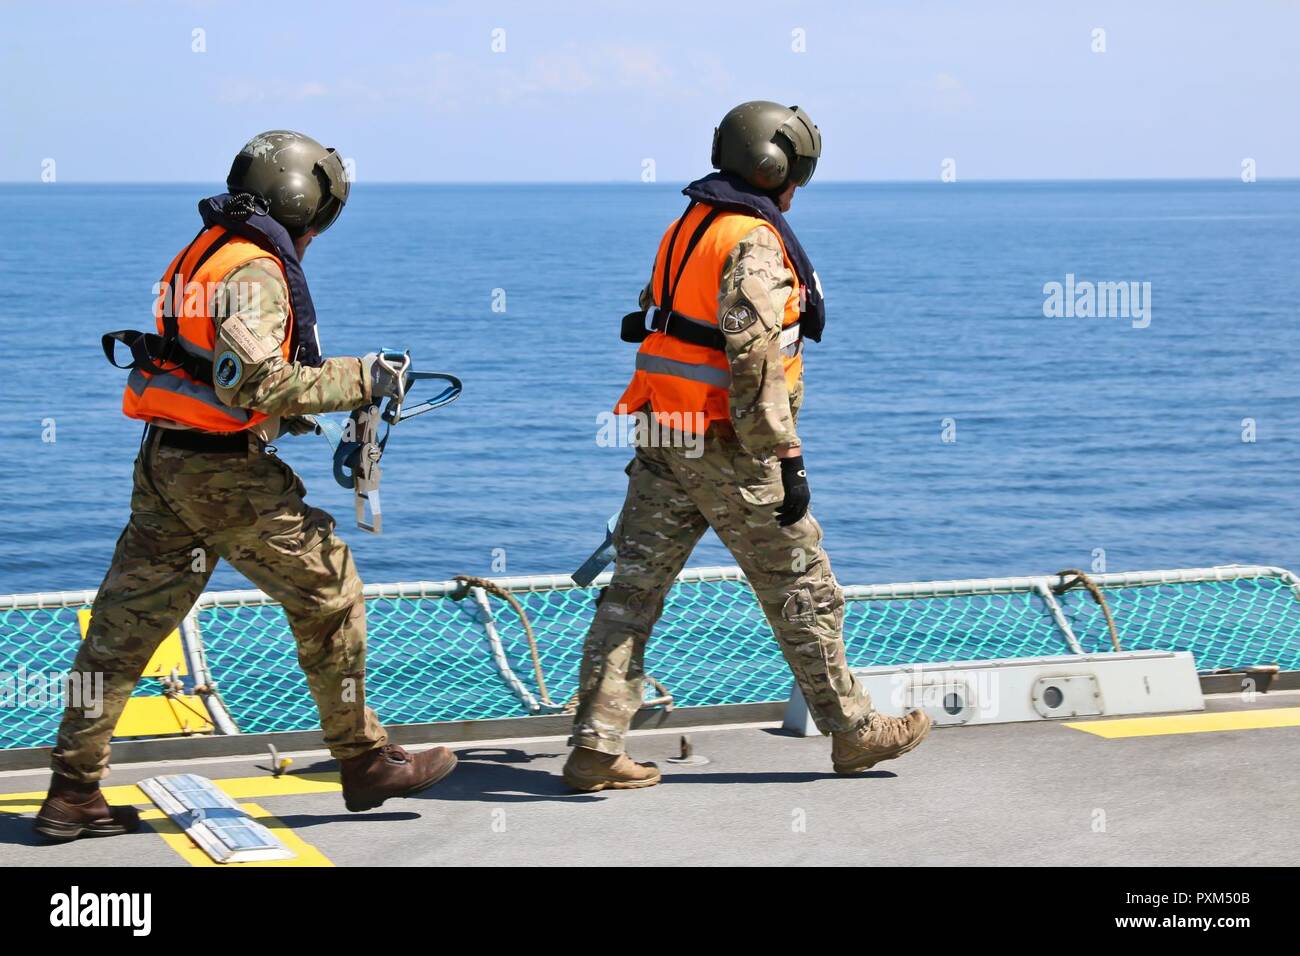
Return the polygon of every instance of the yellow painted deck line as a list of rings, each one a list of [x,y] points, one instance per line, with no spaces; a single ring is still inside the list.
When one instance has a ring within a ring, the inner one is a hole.
[[[215,780],[216,786],[235,799],[253,799],[277,796],[318,793],[341,792],[338,772],[319,772],[300,774],[286,774],[277,778],[269,775]]]
[[[305,794],[339,792],[341,788],[337,772],[289,774],[277,778],[267,774],[259,776],[213,780],[219,788],[235,799],[252,799]],[[15,813],[37,812],[45,796],[45,790],[20,793],[0,794],[0,812]],[[153,806],[152,802],[144,792],[134,784],[103,787],[103,793],[109,804],[127,804]]]
[[[1069,722],[1064,726],[1108,739],[1291,727],[1300,726],[1300,707],[1286,707],[1255,710],[1169,715],[1082,722]]]
[[[156,808],[142,812],[141,817],[179,855],[192,866],[213,867],[228,869],[252,867],[333,867],[334,863],[312,845],[303,840],[279,819],[257,804],[240,804],[242,809],[269,829],[292,851],[297,854],[294,859],[221,864],[214,861],[201,849],[164,813]]]

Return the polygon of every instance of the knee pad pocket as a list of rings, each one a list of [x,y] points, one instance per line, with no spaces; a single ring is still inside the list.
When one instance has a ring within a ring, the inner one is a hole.
[[[783,619],[789,622],[810,625],[815,624],[819,615],[835,615],[841,621],[845,602],[842,590],[833,576],[825,574],[804,582],[801,586],[788,592],[781,611]]]

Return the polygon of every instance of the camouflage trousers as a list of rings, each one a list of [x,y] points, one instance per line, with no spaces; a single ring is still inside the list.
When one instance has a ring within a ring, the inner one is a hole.
[[[130,520],[118,540],[112,562],[95,598],[90,626],[72,667],[74,674],[103,673],[104,704],[98,717],[73,707],[65,710],[52,758],[54,771],[87,783],[107,776],[112,732],[139,677],[159,643],[181,622],[207,584],[218,559],[222,557],[283,606],[297,645],[298,659],[319,712],[325,741],[335,758],[345,759],[384,745],[388,737],[373,711],[366,707],[364,687],[366,630],[362,587],[348,546],[333,533],[333,518],[304,502],[305,488],[292,469],[274,456],[254,451],[244,454],[201,453],[158,446],[155,437],[142,448],[135,466]]]
[[[821,545],[822,529],[810,513],[790,527],[779,527],[773,513],[784,497],[778,461],[753,458],[732,436],[711,426],[705,437],[702,454],[692,458],[684,448],[639,448],[628,467],[629,487],[615,537],[616,567],[586,639],[580,673],[579,702],[570,744],[613,754],[624,751],[624,737],[643,698],[644,652],[653,626],[661,614],[666,593],[704,532],[711,526],[746,575],[822,733],[856,730],[872,713],[871,699],[847,667],[842,631],[845,600]]]

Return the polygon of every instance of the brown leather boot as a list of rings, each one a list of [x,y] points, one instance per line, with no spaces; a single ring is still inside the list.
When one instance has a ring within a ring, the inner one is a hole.
[[[457,762],[455,755],[446,747],[438,747],[412,754],[399,746],[391,744],[340,762],[342,790],[347,809],[353,813],[380,807],[388,798],[411,796],[439,782],[453,770]]]
[[[566,784],[578,791],[593,792],[605,789],[633,789],[650,787],[660,783],[661,775],[655,763],[637,763],[625,754],[613,755],[582,747],[575,747],[563,768],[562,776]]]
[[[35,820],[35,831],[49,839],[62,842],[76,839],[82,836],[99,837],[119,835],[138,830],[140,823],[139,812],[132,806],[110,807],[102,796],[98,782],[80,783],[56,773],[52,778],[47,796]]]
[[[874,711],[867,725],[855,731],[833,734],[832,759],[835,772],[846,775],[862,772],[885,760],[893,759],[909,752],[919,745],[931,729],[932,722],[929,716],[919,709],[912,711],[904,717],[889,717]]]

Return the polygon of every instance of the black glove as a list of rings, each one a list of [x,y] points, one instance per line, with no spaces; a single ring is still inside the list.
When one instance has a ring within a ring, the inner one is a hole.
[[[801,520],[807,513],[811,498],[803,457],[799,456],[780,459],[781,478],[784,491],[784,500],[775,513],[780,527],[787,527]]]

